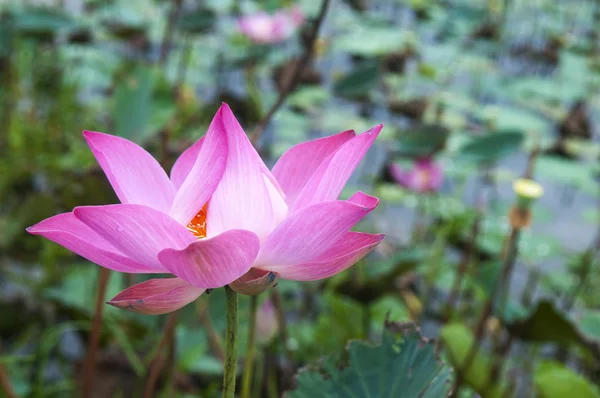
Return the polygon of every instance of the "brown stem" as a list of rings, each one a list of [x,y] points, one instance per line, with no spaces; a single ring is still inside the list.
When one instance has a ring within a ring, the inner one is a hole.
[[[457,275],[448,300],[445,312],[445,318],[448,320],[451,316],[461,292],[462,281],[472,261],[473,256],[480,227],[481,216],[478,214],[473,222],[472,226],[470,239],[463,258],[459,266]]]
[[[96,295],[95,311],[91,329],[88,340],[88,348],[83,371],[83,380],[82,397],[89,398],[92,396],[94,375],[96,366],[96,355],[99,344],[102,324],[103,313],[107,287],[111,272],[105,268],[100,268],[99,276]]]
[[[177,76],[175,85],[175,89],[176,93],[179,93],[184,84],[188,68],[190,63],[192,52],[192,41],[187,37],[184,38],[183,52],[181,56],[177,71]]]
[[[6,369],[2,363],[0,363],[0,391],[3,392],[3,393],[6,398],[17,398],[17,396],[10,382]]]
[[[505,261],[502,270],[501,282],[502,290],[502,297],[501,295],[502,302],[501,311],[502,316],[505,316],[507,311],[509,290],[510,290],[511,278],[518,252],[518,243],[521,229],[513,227],[508,238],[505,255]]]
[[[524,173],[523,178],[531,179],[533,176],[534,169],[537,158],[541,151],[539,146],[536,145],[533,149],[529,155],[527,164],[526,169]]]
[[[565,300],[565,309],[567,312],[571,310],[578,296],[586,283],[592,267],[594,259],[598,257],[600,250],[600,228],[592,244],[581,257],[581,263],[579,269],[579,282],[577,285]]]
[[[155,385],[158,378],[163,367],[164,361],[161,360],[161,356],[162,352],[173,338],[177,319],[176,311],[168,314],[163,331],[163,334],[160,341],[154,358],[151,364],[143,398],[152,398],[154,394]]]
[[[250,140],[255,145],[258,141],[264,130],[277,110],[282,106],[288,96],[299,82],[301,75],[313,55],[316,40],[330,2],[330,0],[323,0],[321,4],[321,8],[312,30],[303,54],[294,71],[292,77],[282,89],[278,98],[258,124],[253,133]]]
[[[208,302],[205,300],[201,301],[198,301],[199,311],[199,316],[202,324],[207,334],[209,345],[214,356],[220,360],[221,362],[225,362],[226,355],[221,339],[215,329],[209,314],[208,311]]]
[[[174,32],[177,21],[181,12],[183,0],[173,0],[173,5],[169,14],[166,28],[165,35],[162,42],[159,55],[159,64],[164,65],[168,57],[172,42]]]
[[[502,269],[502,273],[485,303],[478,322],[475,329],[474,341],[464,361],[459,368],[457,373],[457,377],[454,390],[457,391],[463,381],[464,375],[469,369],[478,351],[484,336],[485,328],[488,319],[492,312],[493,306],[493,301],[497,291],[501,288],[503,295],[502,315],[505,313],[504,302],[504,298],[508,293],[510,277],[514,265],[518,250],[517,244],[520,230],[516,228],[512,228],[511,232],[508,238],[505,254],[505,261]]]
[[[521,301],[524,307],[529,307],[531,304],[540,279],[541,274],[540,274],[539,270],[535,269],[530,269],[527,277],[525,287],[522,294]]]
[[[276,311],[277,320],[279,327],[280,334],[285,354],[290,363],[293,363],[293,356],[290,349],[288,345],[289,337],[285,312],[279,291],[276,287],[271,290],[271,297],[274,307]]]

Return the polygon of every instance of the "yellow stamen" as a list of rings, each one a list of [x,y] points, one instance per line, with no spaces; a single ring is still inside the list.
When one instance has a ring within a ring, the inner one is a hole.
[[[205,204],[199,212],[194,217],[188,224],[186,228],[198,239],[206,238],[206,230],[207,232],[206,224],[207,210],[208,204]]]

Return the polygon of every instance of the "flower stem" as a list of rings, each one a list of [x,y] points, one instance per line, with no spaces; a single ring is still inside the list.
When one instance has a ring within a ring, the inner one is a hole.
[[[242,381],[242,387],[241,398],[251,398],[251,385],[253,368],[255,348],[256,314],[257,316],[258,296],[250,296],[250,318],[248,328],[248,334],[247,347],[245,359],[244,371]]]
[[[173,338],[174,335],[177,317],[176,312],[172,312],[167,317],[163,331],[163,334],[159,342],[157,350],[149,371],[144,394],[144,398],[150,398],[154,395],[155,385],[164,364],[163,360],[161,360],[162,351],[163,351]]]
[[[83,378],[82,397],[87,398],[91,397],[93,392],[93,382],[96,365],[96,355],[100,340],[100,333],[102,329],[102,322],[106,292],[111,272],[105,268],[100,268],[99,273],[99,277],[97,287],[95,309],[90,334],[88,338],[88,351],[85,359],[83,371]]]
[[[232,290],[229,286],[225,286],[226,300],[226,358],[224,368],[223,391],[222,398],[234,398],[235,396],[236,373],[237,363],[237,345],[238,323],[238,297],[236,292]]]

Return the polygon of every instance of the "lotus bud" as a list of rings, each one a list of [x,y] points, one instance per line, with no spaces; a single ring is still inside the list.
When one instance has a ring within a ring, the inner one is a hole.
[[[538,183],[530,179],[524,178],[515,180],[513,184],[513,189],[517,195],[517,207],[521,209],[529,209],[532,203],[537,199],[542,196],[543,192],[542,186]]]
[[[257,340],[259,344],[268,344],[278,331],[278,324],[274,306],[271,300],[267,298],[257,310],[256,334]]]
[[[523,178],[516,180],[513,184],[513,188],[517,196],[517,202],[511,209],[509,213],[509,220],[512,227],[520,229],[530,226],[532,217],[530,208],[532,203],[543,194],[543,189],[540,184],[530,179]]]

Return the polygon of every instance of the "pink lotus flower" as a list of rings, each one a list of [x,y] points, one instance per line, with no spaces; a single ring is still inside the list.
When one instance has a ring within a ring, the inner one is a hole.
[[[443,170],[440,165],[436,163],[430,158],[421,158],[414,162],[412,169],[408,170],[405,170],[397,164],[390,164],[390,172],[394,179],[402,186],[417,193],[434,192],[441,188],[443,181]]]
[[[120,293],[109,304],[146,314],[160,314],[173,311],[193,301],[207,289],[222,287],[239,279],[251,279],[273,272],[286,279],[305,281],[326,278],[345,270],[369,252],[382,240],[384,236],[349,231],[353,226],[378,205],[378,199],[357,191],[349,200],[337,200],[347,180],[381,130],[381,125],[357,136],[350,131],[300,144],[287,151],[270,172],[262,161],[228,106],[224,104],[216,114],[205,136],[185,151],[175,162],[169,178],[154,158],[138,145],[119,137],[86,131],[84,136],[122,203],[114,205],[77,207],[71,212],[49,218],[27,229],[32,234],[41,235],[102,266],[115,271],[130,273],[170,273],[177,277],[153,279],[133,286]]]
[[[281,42],[291,37],[294,32],[304,21],[304,16],[302,10],[298,7],[291,7],[293,8],[279,10],[273,15],[262,12],[241,17],[237,21],[240,32],[248,37],[254,42],[262,44],[269,44]]]

